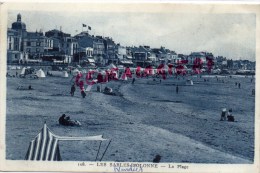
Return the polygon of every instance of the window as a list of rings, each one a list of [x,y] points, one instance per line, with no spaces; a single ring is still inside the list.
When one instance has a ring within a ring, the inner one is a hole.
[[[30,49],[28,48],[25,50],[28,52],[30,52]]]
[[[36,52],[40,52],[40,49],[38,48],[37,47]]]
[[[13,49],[12,48],[12,44],[10,42],[9,44],[9,50]]]
[[[40,46],[40,42],[37,42],[36,45],[39,46]]]
[[[31,42],[28,41],[27,44],[27,46],[31,46]]]

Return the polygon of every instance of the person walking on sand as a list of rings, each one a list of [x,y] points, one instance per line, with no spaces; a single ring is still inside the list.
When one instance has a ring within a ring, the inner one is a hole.
[[[252,96],[255,96],[255,89],[252,89]]]
[[[135,82],[135,78],[132,79],[132,84],[136,83]]]
[[[238,83],[238,87],[240,90],[241,85],[242,84]]]
[[[176,87],[176,92],[178,95],[179,89],[178,84]]]
[[[74,93],[76,89],[75,86],[75,85],[74,83],[71,87],[71,93],[70,91],[71,96],[74,96]]]

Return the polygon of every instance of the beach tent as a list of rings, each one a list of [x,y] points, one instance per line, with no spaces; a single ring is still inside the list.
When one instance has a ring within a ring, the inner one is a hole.
[[[67,71],[48,71],[49,74],[56,77],[65,77],[65,78],[70,76],[68,75]]]
[[[117,68],[112,62],[111,64],[109,64],[106,68],[108,69]]]
[[[21,71],[20,75],[25,75],[26,67],[23,67]]]
[[[36,72],[36,76],[40,78],[45,78],[46,77],[45,74],[42,69],[40,69]]]
[[[67,71],[63,71],[63,77],[69,77],[68,72]]]
[[[186,85],[193,85],[193,81],[189,79],[187,80],[186,81]]]
[[[58,136],[53,133],[47,126],[45,123],[44,126],[38,135],[31,141],[27,152],[25,158],[25,160],[44,161],[60,161],[62,160],[59,149],[59,141],[102,141],[100,142],[107,140],[102,137],[102,135],[95,136],[81,137],[68,137]]]
[[[72,72],[75,77],[79,72],[80,72],[77,68],[72,71]]]

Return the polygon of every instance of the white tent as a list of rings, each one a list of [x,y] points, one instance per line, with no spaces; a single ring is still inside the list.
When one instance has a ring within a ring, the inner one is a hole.
[[[46,77],[45,74],[42,69],[40,69],[36,72],[36,76],[40,78],[45,78]]]
[[[186,81],[186,85],[193,85],[193,81],[189,79],[187,80]]]
[[[108,69],[117,68],[112,62],[111,64],[109,64],[106,68]]]
[[[53,76],[58,77],[66,77],[64,78],[69,77],[68,73],[66,71],[49,71],[47,72]]]
[[[63,77],[69,77],[69,76],[67,72],[68,71],[63,71]]]
[[[77,68],[73,70],[72,73],[75,77],[79,72],[80,72]]]
[[[26,67],[23,67],[21,71],[20,75],[24,75],[26,70]]]

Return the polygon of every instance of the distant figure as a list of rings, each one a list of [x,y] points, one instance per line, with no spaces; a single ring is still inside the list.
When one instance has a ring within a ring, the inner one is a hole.
[[[177,84],[176,88],[176,92],[178,95],[179,88]]]
[[[136,83],[135,82],[135,78],[132,79],[132,84]]]
[[[16,78],[18,76],[18,72],[16,70]]]
[[[97,92],[101,92],[101,88],[98,84],[97,87]]]
[[[71,87],[71,93],[70,91],[71,96],[74,96],[74,93],[76,89],[75,86],[75,85],[74,83]]]
[[[161,156],[160,155],[156,155],[154,159],[153,158],[153,163],[159,163],[161,159]]]
[[[238,83],[238,87],[240,90],[241,85],[242,84]]]
[[[252,96],[255,96],[255,89],[252,89]]]
[[[232,114],[232,109],[229,109],[227,116],[227,120],[233,122],[234,122],[234,116]]]
[[[28,89],[31,90],[33,89],[31,85],[29,85]]]
[[[81,126],[81,123],[79,121],[75,120],[71,120],[70,117],[71,116],[66,116],[64,113],[59,119],[59,124],[66,126]]]
[[[238,83],[236,81],[235,85],[237,86]]]
[[[65,118],[66,116],[64,113],[59,119],[59,124],[63,125],[67,125]]]
[[[204,82],[206,82],[206,79],[204,79]]]
[[[161,80],[160,78],[160,82],[161,84]]]
[[[225,121],[226,119],[226,108],[225,108],[223,109],[222,110],[221,117],[220,121]]]
[[[82,98],[85,98],[86,96],[86,94],[84,90],[81,91]]]

